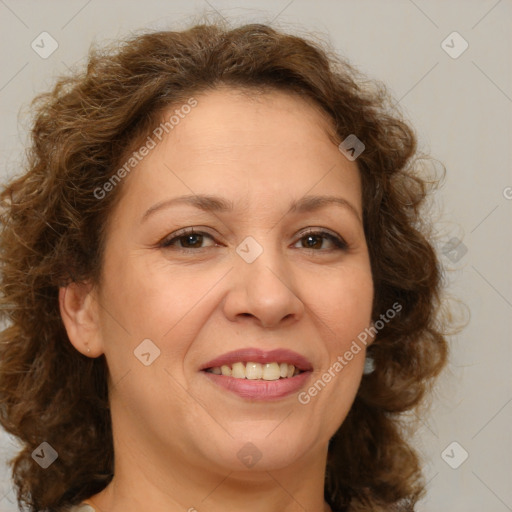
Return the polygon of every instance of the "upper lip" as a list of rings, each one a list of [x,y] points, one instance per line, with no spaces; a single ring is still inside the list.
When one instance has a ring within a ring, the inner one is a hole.
[[[256,348],[244,348],[226,353],[202,365],[200,370],[226,365],[230,365],[237,362],[244,362],[267,363],[273,362],[282,363],[288,363],[292,364],[301,371],[310,371],[313,369],[311,364],[307,358],[293,351],[286,349],[276,349],[269,351]]]

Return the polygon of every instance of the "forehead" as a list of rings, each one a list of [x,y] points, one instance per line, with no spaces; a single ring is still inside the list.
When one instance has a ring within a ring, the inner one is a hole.
[[[268,146],[293,143],[291,135],[296,138],[300,133],[301,139],[309,139],[313,142],[327,142],[330,134],[334,133],[332,122],[327,115],[313,100],[293,92],[273,89],[263,90],[252,88],[233,89],[224,85],[216,89],[196,96],[198,106],[185,118],[187,123],[182,123],[181,129],[171,133],[168,139],[178,144],[185,144],[188,138],[201,138],[193,143],[203,145],[228,145],[232,147],[239,145],[250,146],[252,137],[257,137],[253,143]],[[162,117],[168,117],[177,107],[171,107]]]
[[[360,183],[357,165],[344,157],[332,139],[334,130],[327,115],[311,100],[305,99],[296,94],[273,90],[265,92],[220,88],[193,96],[197,103],[195,108],[183,110],[178,122],[136,167],[129,177],[128,193],[136,203],[143,202],[147,209],[147,196],[155,202],[186,193],[216,193],[237,202],[268,201],[285,195],[296,199],[311,190],[316,193],[345,192],[357,204],[360,198]],[[180,110],[180,105],[174,105],[162,113],[162,122],[168,120]]]

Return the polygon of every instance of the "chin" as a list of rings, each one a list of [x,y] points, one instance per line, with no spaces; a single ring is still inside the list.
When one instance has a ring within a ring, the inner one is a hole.
[[[216,450],[212,455],[217,463],[223,466],[226,470],[240,472],[251,472],[279,470],[290,466],[297,462],[303,457],[308,447],[303,439],[297,438],[285,432],[280,435],[269,434],[269,430],[260,436],[247,434],[242,438],[230,439],[216,445]]]

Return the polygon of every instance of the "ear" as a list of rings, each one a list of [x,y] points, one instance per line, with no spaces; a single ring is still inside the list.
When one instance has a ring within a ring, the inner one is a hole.
[[[99,357],[103,352],[99,326],[98,303],[94,295],[94,289],[91,283],[72,283],[59,289],[59,301],[60,313],[70,341],[77,350],[88,357]]]

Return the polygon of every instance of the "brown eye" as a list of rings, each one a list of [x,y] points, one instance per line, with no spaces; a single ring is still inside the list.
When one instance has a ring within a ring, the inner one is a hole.
[[[335,246],[335,250],[344,250],[348,249],[348,246],[344,240],[339,237],[332,234],[328,232],[322,231],[312,231],[305,234],[304,233],[298,242],[302,242],[302,248],[316,250],[322,249],[322,245],[324,240],[328,240]]]
[[[206,248],[202,245],[206,237],[207,238],[213,239],[209,234],[202,232],[197,232],[192,229],[184,230],[179,232],[172,237],[165,240],[159,245],[164,248],[175,247],[178,249],[187,249],[192,250],[197,249],[201,249]]]

